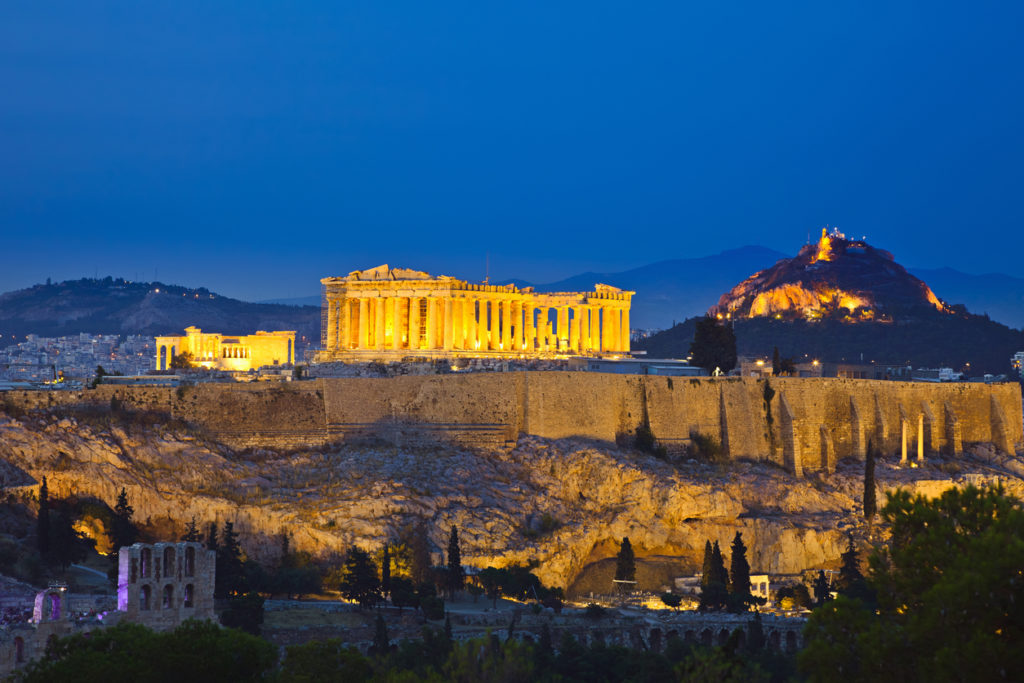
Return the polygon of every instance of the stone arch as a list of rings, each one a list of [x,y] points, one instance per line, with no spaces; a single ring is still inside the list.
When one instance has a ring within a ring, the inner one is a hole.
[[[168,347],[165,345],[161,345],[158,350],[157,361],[157,370],[165,370],[169,368],[168,353]]]
[[[59,620],[62,615],[62,597],[60,593],[52,592],[47,594],[48,604],[48,612],[50,620]]]
[[[174,588],[172,584],[168,584],[164,586],[162,594],[162,609],[173,609],[174,593]]]
[[[175,573],[175,548],[172,546],[168,546],[164,548],[163,555],[163,564],[162,573],[164,577],[172,577]]]
[[[796,652],[797,648],[797,636],[796,631],[790,630],[786,634],[785,640],[786,646],[786,652],[791,654]]]
[[[147,547],[142,549],[140,555],[140,578],[149,578],[152,573],[152,549]]]
[[[185,548],[184,570],[184,574],[187,578],[195,575],[195,549],[192,545]]]
[[[718,634],[717,640],[719,645],[725,645],[729,639],[730,633],[727,628],[721,628]]]
[[[18,664],[24,663],[25,659],[24,652],[24,640],[20,635],[14,638],[15,659],[15,663]]]
[[[184,588],[184,595],[183,606],[186,608],[194,608],[194,588],[193,584],[186,584]]]
[[[662,634],[660,628],[652,628],[649,634],[649,647],[652,652],[660,652],[662,645]]]
[[[695,631],[691,629],[685,631],[684,637],[684,641],[691,644],[696,643],[697,639]]]
[[[779,650],[781,647],[781,637],[779,631],[773,630],[769,636],[769,643],[771,647],[775,650]]]
[[[736,635],[737,641],[737,647],[741,649],[745,648],[747,639],[746,635],[746,631],[742,628],[737,628],[732,632]]]
[[[150,610],[152,588],[147,584],[140,587],[139,598],[139,610]]]
[[[706,628],[701,631],[700,636],[700,644],[707,646],[712,646],[712,632],[710,628]]]

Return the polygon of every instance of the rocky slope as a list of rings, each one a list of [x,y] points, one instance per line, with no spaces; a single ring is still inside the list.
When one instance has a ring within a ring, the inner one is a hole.
[[[726,544],[742,530],[753,569],[778,575],[836,563],[849,531],[858,530],[862,465],[849,462],[830,478],[797,479],[767,464],[739,463],[726,468],[689,461],[673,465],[631,451],[602,448],[591,443],[522,438],[512,452],[477,452],[443,447],[415,450],[342,447],[289,454],[263,452],[240,454],[203,440],[179,425],[142,425],[124,418],[44,413],[15,417],[0,414],[0,475],[8,491],[29,493],[44,474],[49,478],[51,495],[94,496],[111,503],[122,486],[126,487],[137,519],[169,532],[194,516],[199,522],[233,520],[250,554],[272,556],[278,546],[277,534],[288,530],[295,546],[323,554],[343,549],[352,543],[375,549],[396,529],[420,516],[430,521],[432,540],[439,553],[451,524],[459,525],[465,563],[480,566],[538,559],[541,580],[581,591],[601,589],[602,561],[617,552],[617,541],[626,535],[654,571],[647,571],[641,561],[640,581],[655,590],[671,575],[697,571],[706,538]],[[932,460],[922,468],[900,469],[891,460],[878,464],[879,487],[908,486],[933,495],[957,481],[1001,477],[1011,490],[1024,495],[1023,465],[1015,458],[997,461],[985,451],[956,461]],[[542,523],[545,514],[558,523],[557,529]]]

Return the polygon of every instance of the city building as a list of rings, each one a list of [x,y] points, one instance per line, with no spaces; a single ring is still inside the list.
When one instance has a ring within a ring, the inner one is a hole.
[[[1015,371],[1016,370],[1021,377],[1024,378],[1024,351],[1017,351],[1011,359],[1011,364]]]
[[[229,336],[218,333],[203,333],[197,326],[186,327],[184,336],[160,336],[155,339],[155,369],[160,370],[170,370],[173,357],[188,351],[191,356],[193,366],[228,371],[247,371],[266,366],[291,364],[295,362],[295,331],[258,331],[252,335]]]
[[[322,346],[319,361],[400,360],[407,357],[565,357],[583,354],[624,355],[630,348],[629,314],[632,292],[599,283],[592,292],[539,293],[528,287],[468,283],[449,276],[434,276],[424,272],[382,266],[344,276],[323,278]]]

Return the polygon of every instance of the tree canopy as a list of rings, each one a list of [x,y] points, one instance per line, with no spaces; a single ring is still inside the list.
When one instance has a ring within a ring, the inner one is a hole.
[[[691,364],[705,369],[712,374],[716,368],[726,373],[735,368],[737,361],[736,336],[730,324],[716,319],[710,316],[706,316],[697,321],[693,341],[690,347]]]

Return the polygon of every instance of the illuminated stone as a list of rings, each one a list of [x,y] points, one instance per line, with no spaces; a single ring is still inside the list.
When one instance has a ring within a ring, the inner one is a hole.
[[[615,355],[629,352],[629,310],[633,293],[599,283],[592,292],[537,293],[531,288],[470,283],[447,276],[433,276],[425,272],[381,266],[367,270],[355,271],[346,276],[324,278],[322,349],[318,361],[399,360],[407,356],[476,357],[555,357],[599,353]]]
[[[290,364],[295,362],[295,331],[257,331],[254,335],[231,336],[215,333],[204,333],[197,327],[191,326],[185,329],[185,336],[166,336],[156,337],[156,370],[169,370],[173,356],[189,351],[194,366],[217,370],[246,371],[266,366]]]

